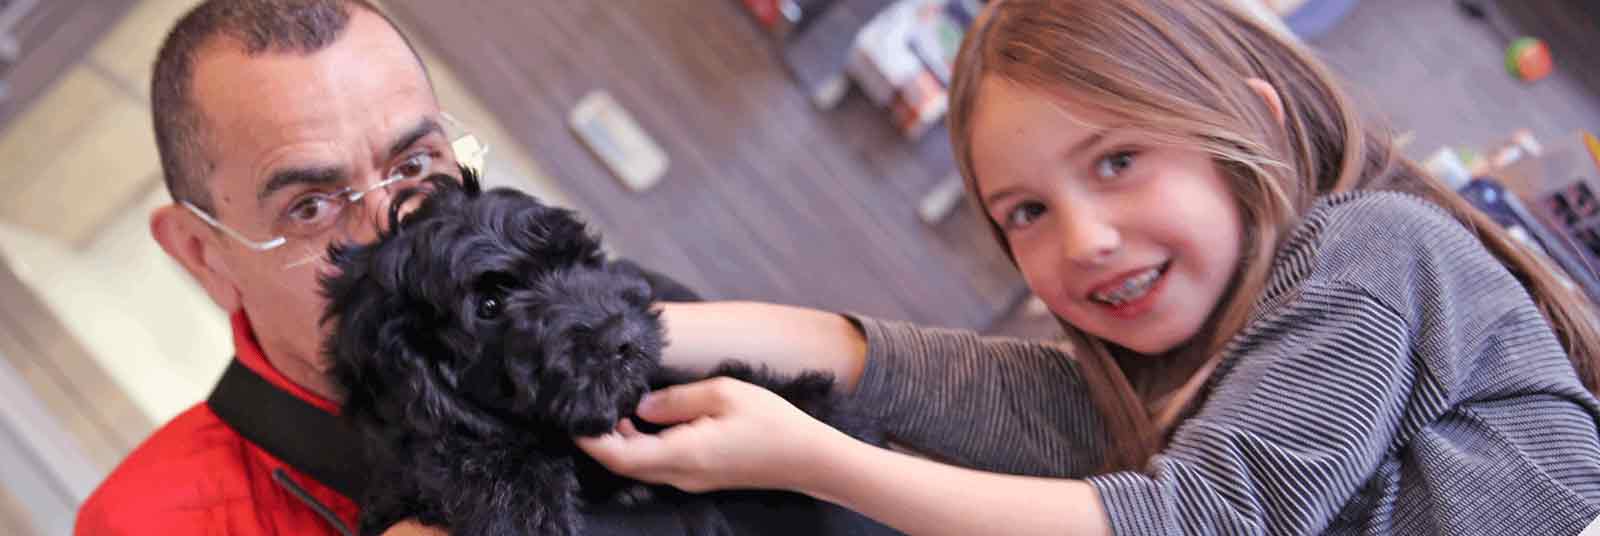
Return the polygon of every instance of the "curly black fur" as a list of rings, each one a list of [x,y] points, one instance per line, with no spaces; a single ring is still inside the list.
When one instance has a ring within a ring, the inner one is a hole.
[[[321,282],[329,304],[322,321],[334,324],[324,350],[334,361],[332,373],[344,391],[343,413],[363,431],[378,474],[362,504],[362,534],[376,534],[400,519],[415,518],[461,535],[518,534],[567,535],[581,532],[584,506],[697,500],[661,487],[651,488],[608,472],[575,448],[569,437],[604,433],[630,412],[649,388],[696,379],[658,365],[664,340],[650,285],[636,267],[607,260],[597,239],[571,211],[544,205],[530,196],[506,188],[482,191],[474,174],[464,170],[461,182],[442,174],[396,196],[386,226],[373,243],[331,247],[335,270]],[[737,363],[728,363],[713,374],[738,377],[772,389],[818,417],[860,432],[868,429],[836,403],[831,375],[816,372],[786,379]],[[768,493],[759,500],[765,505],[810,504],[804,496]],[[402,216],[401,206],[417,205]]]

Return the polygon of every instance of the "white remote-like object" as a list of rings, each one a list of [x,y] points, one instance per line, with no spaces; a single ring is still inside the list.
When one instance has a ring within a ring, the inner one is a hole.
[[[611,170],[625,186],[634,191],[644,191],[655,185],[665,174],[669,162],[663,150],[643,131],[635,120],[605,90],[595,90],[581,99],[569,115],[569,123],[574,132]]]
[[[919,204],[918,212],[921,219],[926,225],[935,226],[946,219],[959,205],[962,200],[965,188],[962,176],[957,172],[947,176],[923,197]]]

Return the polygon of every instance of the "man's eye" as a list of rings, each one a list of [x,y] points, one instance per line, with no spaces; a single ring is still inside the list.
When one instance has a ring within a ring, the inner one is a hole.
[[[434,156],[428,153],[424,152],[414,154],[392,168],[388,178],[392,180],[410,180],[422,178],[426,175],[432,164]]]
[[[301,198],[295,201],[286,212],[287,218],[291,223],[297,226],[317,225],[337,212],[337,203],[329,196],[318,194],[313,194]]]

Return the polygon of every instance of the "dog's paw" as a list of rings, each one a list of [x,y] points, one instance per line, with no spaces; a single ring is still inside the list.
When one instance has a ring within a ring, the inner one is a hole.
[[[616,416],[603,416],[591,418],[579,419],[570,422],[567,426],[570,433],[576,436],[587,437],[599,436],[613,431],[618,421]]]
[[[612,499],[614,503],[622,506],[631,507],[648,503],[654,501],[656,497],[656,493],[652,490],[650,486],[641,483],[629,486],[619,489]]]
[[[545,418],[570,435],[581,436],[595,436],[611,432],[624,415],[624,408],[629,410],[636,407],[645,390],[643,383],[636,385],[626,385],[619,381],[609,385],[599,385],[591,380],[588,392],[564,392],[559,395],[545,414]]]

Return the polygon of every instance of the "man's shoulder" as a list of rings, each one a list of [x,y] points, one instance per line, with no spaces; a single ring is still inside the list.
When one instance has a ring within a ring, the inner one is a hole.
[[[250,449],[243,439],[216,416],[205,403],[199,403],[182,413],[158,429],[130,453],[107,477],[83,504],[78,513],[77,534],[105,534],[146,533],[154,529],[177,529],[185,519],[210,517],[212,509],[249,497],[247,470]]]

